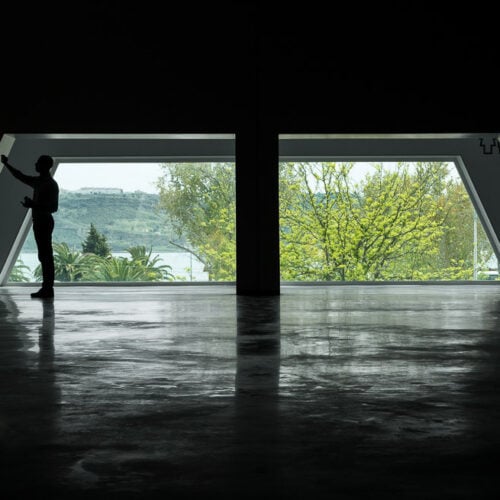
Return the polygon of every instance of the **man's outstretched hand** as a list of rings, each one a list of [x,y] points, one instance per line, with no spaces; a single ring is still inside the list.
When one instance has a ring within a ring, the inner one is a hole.
[[[30,198],[26,196],[25,195],[23,203],[22,201],[21,203],[22,205],[27,208],[32,208],[33,206],[33,200]]]

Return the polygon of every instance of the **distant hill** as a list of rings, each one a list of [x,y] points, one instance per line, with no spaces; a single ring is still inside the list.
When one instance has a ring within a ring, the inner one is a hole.
[[[169,239],[176,239],[171,229],[168,225],[164,214],[159,213],[158,208],[159,195],[140,192],[126,192],[118,193],[87,190],[83,191],[69,191],[61,190],[59,204],[59,210],[54,216],[56,222],[53,238],[54,242],[66,242],[71,247],[79,251],[92,223],[100,233],[104,234],[113,252],[125,251],[129,246],[142,245],[152,247],[154,251],[174,251],[178,249],[168,244]],[[31,230],[23,248],[25,252],[36,251],[36,246]]]

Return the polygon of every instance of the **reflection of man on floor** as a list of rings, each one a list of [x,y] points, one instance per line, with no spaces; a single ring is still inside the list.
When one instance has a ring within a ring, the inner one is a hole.
[[[38,257],[41,264],[43,280],[41,289],[37,292],[30,295],[34,298],[52,298],[54,294],[54,263],[52,243],[52,234],[54,227],[54,220],[52,214],[58,210],[58,204],[59,190],[58,185],[49,172],[54,163],[52,157],[45,155],[40,156],[35,165],[38,176],[29,176],[24,174],[10,165],[6,156],[1,154],[2,162],[14,177],[33,188],[33,198],[25,197],[21,205],[32,209],[33,231],[38,250]]]

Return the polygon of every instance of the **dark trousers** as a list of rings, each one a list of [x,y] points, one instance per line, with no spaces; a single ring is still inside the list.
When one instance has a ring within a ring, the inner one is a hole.
[[[54,283],[54,261],[52,243],[52,234],[54,227],[54,220],[52,215],[48,214],[34,218],[33,219],[33,230],[38,252],[38,258],[41,265],[43,281],[42,286],[43,289],[49,289],[53,287]]]

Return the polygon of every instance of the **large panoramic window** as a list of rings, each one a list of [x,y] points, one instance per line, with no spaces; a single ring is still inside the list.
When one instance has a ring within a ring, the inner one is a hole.
[[[128,282],[180,282],[234,281],[236,264],[234,163],[208,163],[60,163],[54,176],[60,187],[59,211],[55,214],[54,247],[56,282]],[[33,282],[41,279],[35,241],[30,230],[10,278],[9,282]]]
[[[493,249],[479,221],[464,185],[453,162],[285,162],[280,164],[280,265],[282,281],[398,281],[489,280],[497,278],[498,265]]]

